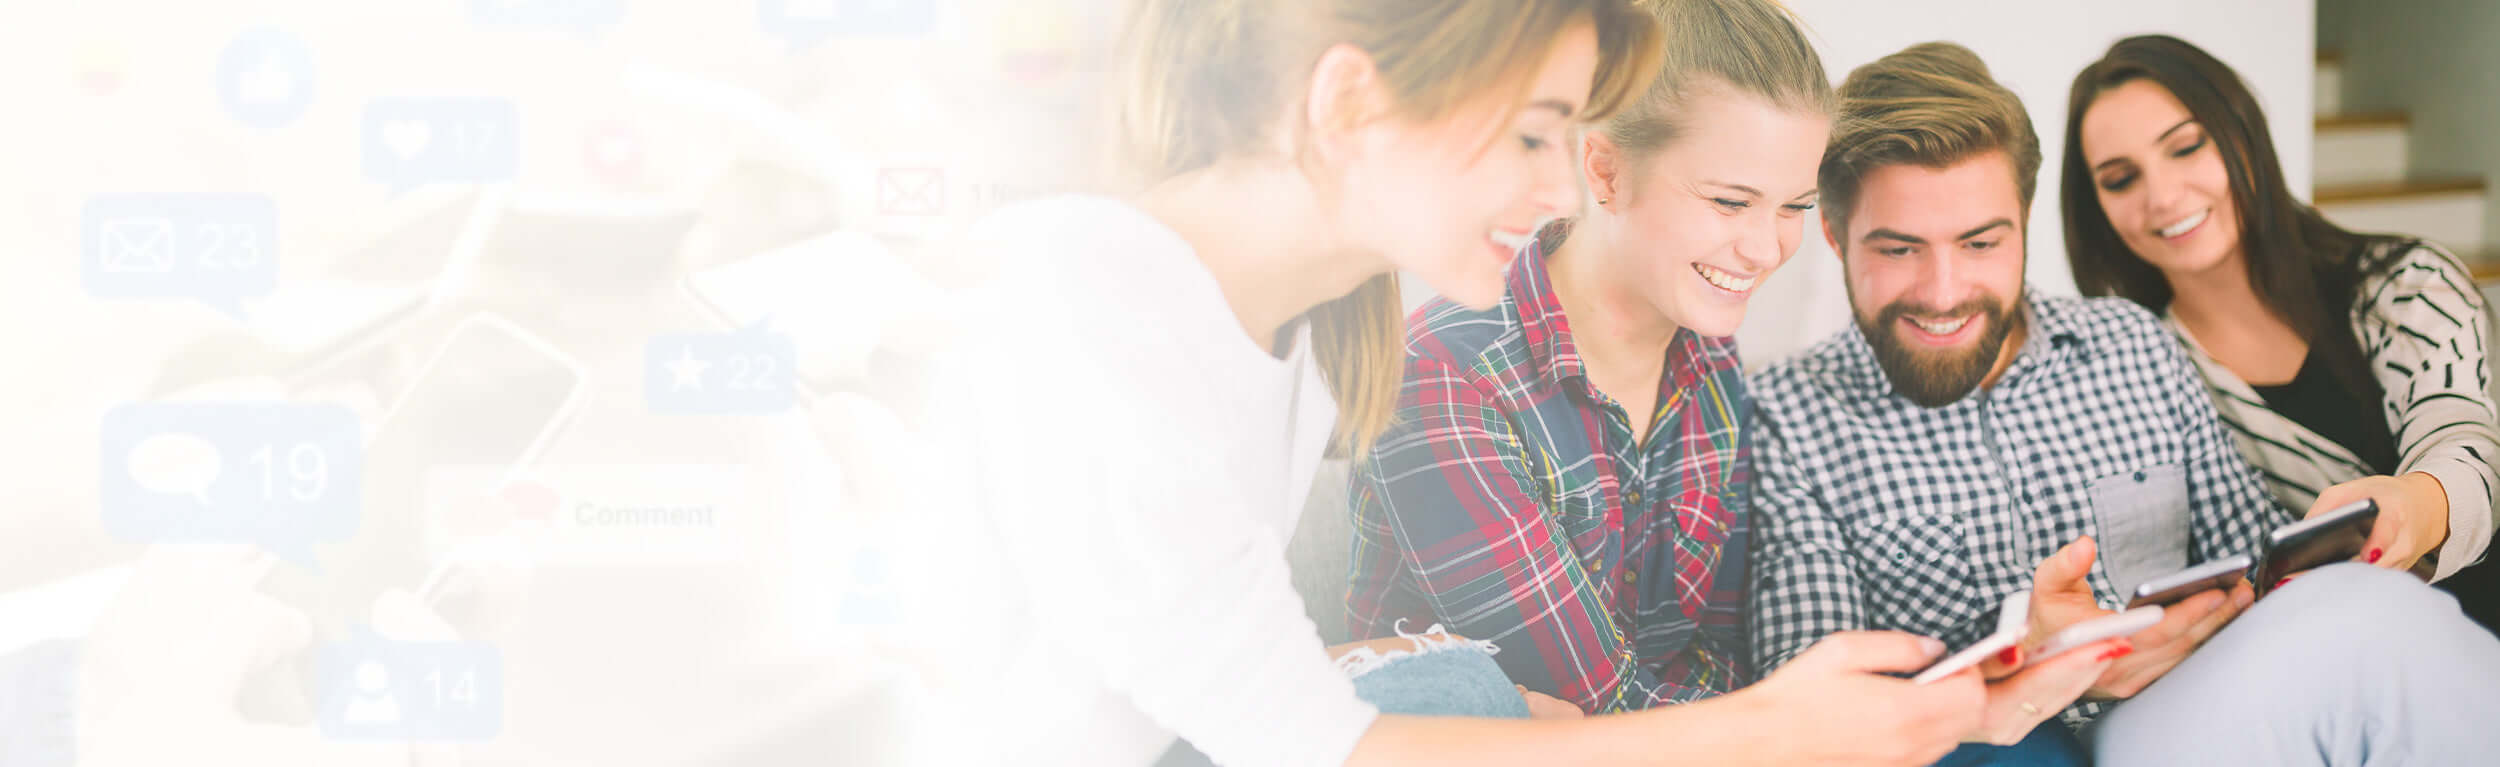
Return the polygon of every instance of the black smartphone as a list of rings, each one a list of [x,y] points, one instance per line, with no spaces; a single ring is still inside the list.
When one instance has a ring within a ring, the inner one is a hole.
[[[2277,529],[2269,535],[2268,548],[2257,572],[2255,584],[2260,591],[2270,591],[2273,585],[2292,574],[2357,557],[2367,541],[2379,511],[2374,500],[2364,499]]]
[[[2202,592],[2214,589],[2227,589],[2246,576],[2253,563],[2253,558],[2245,553],[2189,567],[2179,572],[2143,583],[2136,588],[2128,607],[2133,608],[2148,605],[2170,606]]]

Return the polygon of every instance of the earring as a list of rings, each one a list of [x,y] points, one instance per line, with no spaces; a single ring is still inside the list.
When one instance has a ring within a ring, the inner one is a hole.
[[[1610,202],[1610,198],[1600,198],[1597,202],[1598,205],[1603,206]]]

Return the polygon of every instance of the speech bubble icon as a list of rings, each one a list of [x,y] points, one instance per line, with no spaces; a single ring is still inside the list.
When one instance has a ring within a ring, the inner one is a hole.
[[[278,231],[276,205],[268,195],[239,193],[162,194],[103,194],[88,199],[81,212],[81,272],[83,285],[93,297],[112,299],[185,299],[198,301],[239,320],[245,319],[241,301],[274,291],[278,274]]]
[[[101,425],[100,509],[106,530],[119,539],[143,543],[240,543],[257,545],[310,570],[318,569],[312,548],[318,543],[343,540],[355,533],[362,496],[362,433],[356,414],[343,406],[254,401],[135,403],[108,410]]]
[[[195,434],[165,433],[147,437],[131,448],[129,456],[129,475],[141,487],[156,493],[188,496],[204,506],[210,503],[206,492],[222,471],[222,459],[215,445]]]
[[[455,97],[451,98],[388,98],[369,102],[362,118],[361,155],[365,177],[388,185],[394,195],[428,183],[481,183],[508,180],[517,172],[519,147],[517,106],[510,99]]]

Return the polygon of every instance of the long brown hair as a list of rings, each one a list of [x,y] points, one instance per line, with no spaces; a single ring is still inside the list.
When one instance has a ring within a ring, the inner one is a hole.
[[[2061,183],[2061,207],[2071,269],[2079,290],[2086,295],[2126,297],[2159,314],[2175,296],[2164,275],[2125,245],[2100,204],[2094,176],[2081,148],[2080,131],[2085,113],[2100,94],[2128,82],[2146,79],[2170,91],[2186,108],[2221,154],[2238,217],[2240,246],[2250,282],[2263,304],[2322,355],[2335,379],[2353,393],[2373,402],[2383,395],[2352,327],[2350,316],[2362,279],[2384,270],[2417,239],[2358,234],[2335,225],[2290,193],[2265,118],[2251,91],[2232,69],[2196,46],[2168,35],[2145,35],[2122,39],[2076,76],[2070,94]]]
[[[1489,88],[1511,87],[1515,101],[1526,99],[1528,75],[1570,24],[1593,23],[1600,55],[1584,119],[1603,119],[1643,89],[1659,55],[1657,24],[1628,0],[1139,0],[1132,10],[1126,47],[1127,92],[1122,99],[1120,123],[1133,181],[1152,183],[1260,150],[1286,109],[1301,98],[1294,90],[1326,47],[1347,42],[1369,54],[1393,98],[1398,116],[1419,121],[1439,120]],[[1393,274],[1383,274],[1308,312],[1314,353],[1340,412],[1331,450],[1347,455],[1364,450],[1392,418],[1403,364],[1402,300]]]

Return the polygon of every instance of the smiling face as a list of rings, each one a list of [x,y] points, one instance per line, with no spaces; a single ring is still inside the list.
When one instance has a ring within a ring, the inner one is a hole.
[[[1987,151],[1941,168],[1889,164],[1863,174],[1854,210],[1846,217],[1848,232],[1825,231],[1842,258],[1854,316],[1897,392],[1926,408],[1956,402],[1981,384],[1996,367],[2009,337],[2018,328],[2024,264],[2023,209],[2011,160],[2003,151]]]
[[[1394,267],[1414,274],[1439,294],[1474,308],[1492,307],[1504,293],[1506,268],[1539,221],[1574,203],[1576,194],[1566,142],[1588,97],[1598,61],[1597,36],[1591,22],[1580,21],[1564,29],[1528,81],[1524,101],[1514,102],[1511,88],[1497,87],[1442,119],[1421,123],[1387,118],[1367,127],[1362,140],[1364,161],[1346,171],[1339,222],[1349,239],[1386,256]]]
[[[2192,274],[2237,263],[2240,251],[2239,220],[2222,153],[2181,102],[2168,90],[2152,80],[2136,79],[2103,91],[2086,111],[2078,131],[2084,156],[2092,171],[2098,202],[2121,239],[2133,253],[2167,274]]]
[[[1670,323],[1708,337],[1734,335],[1756,287],[1794,253],[1802,237],[1805,214],[1817,203],[1816,170],[1831,126],[1828,116],[1778,105],[1715,82],[1696,87],[1679,134],[1651,156],[1633,159],[1627,172],[1615,176],[1611,199],[1603,210],[1620,233],[1608,261],[1616,282],[1637,292]],[[1606,190],[1605,171],[1592,167],[1590,184]]]

